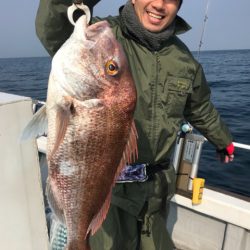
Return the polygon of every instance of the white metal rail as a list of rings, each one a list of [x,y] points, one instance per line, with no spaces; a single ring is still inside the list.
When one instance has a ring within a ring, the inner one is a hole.
[[[233,141],[234,146],[238,148],[247,149],[245,150],[250,150],[250,145],[240,143],[234,142]]]
[[[40,137],[37,139],[38,151],[42,153],[45,153],[46,154],[47,138],[45,136],[41,136],[43,137]],[[233,141],[234,146],[238,148],[249,150],[250,150],[250,145],[234,142]]]

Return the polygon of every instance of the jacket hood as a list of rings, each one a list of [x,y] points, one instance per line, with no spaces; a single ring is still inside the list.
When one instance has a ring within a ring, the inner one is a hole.
[[[191,27],[184,19],[177,15],[175,21],[176,19],[175,30],[175,34],[177,35],[182,34],[190,30],[191,28]]]

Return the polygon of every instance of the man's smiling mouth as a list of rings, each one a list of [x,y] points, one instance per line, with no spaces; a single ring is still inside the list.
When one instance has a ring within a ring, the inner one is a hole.
[[[148,15],[152,17],[160,20],[164,18],[163,16],[155,14],[151,12],[147,11]]]

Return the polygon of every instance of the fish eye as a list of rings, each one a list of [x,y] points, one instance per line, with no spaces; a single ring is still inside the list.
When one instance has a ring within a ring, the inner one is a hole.
[[[117,64],[114,60],[111,60],[107,61],[107,62],[105,66],[106,71],[108,75],[113,76],[117,75],[118,73],[119,68]]]

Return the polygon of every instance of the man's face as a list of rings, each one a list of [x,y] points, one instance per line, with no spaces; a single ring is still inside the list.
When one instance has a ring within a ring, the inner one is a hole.
[[[141,23],[144,27],[146,29],[152,32],[159,32],[161,31],[170,25],[175,18],[179,8],[180,0],[131,0],[134,5],[135,11]]]

